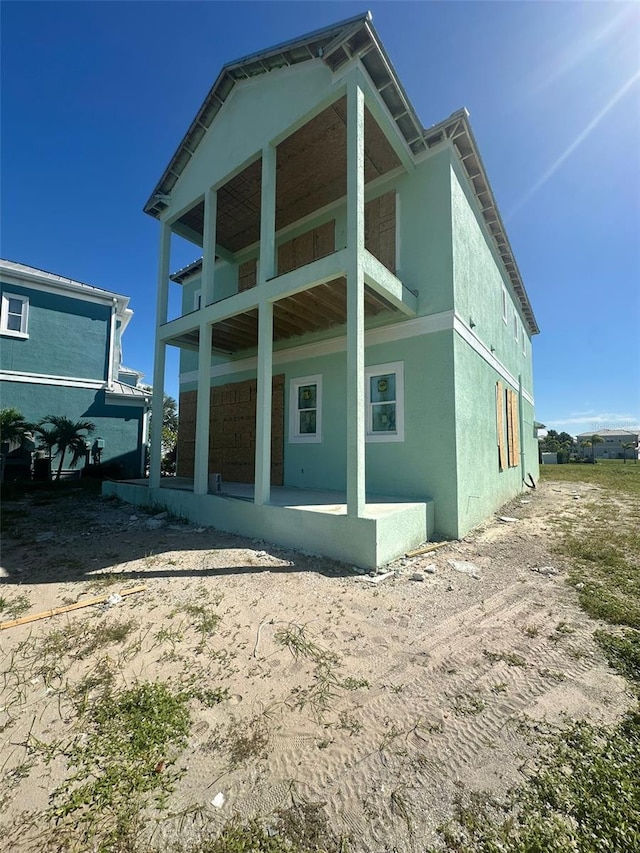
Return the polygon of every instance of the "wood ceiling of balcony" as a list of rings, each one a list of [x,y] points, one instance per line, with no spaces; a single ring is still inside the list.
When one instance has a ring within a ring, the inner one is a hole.
[[[274,342],[291,339],[307,333],[323,331],[346,324],[347,302],[345,278],[339,278],[283,299],[274,304]],[[212,344],[214,349],[233,353],[257,347],[258,333],[258,309],[253,309],[242,314],[214,324]],[[373,317],[382,312],[395,312],[395,307],[365,285],[365,317]]]
[[[276,231],[281,229],[346,195],[347,157],[346,99],[344,96],[284,140],[277,148],[276,199]],[[262,167],[261,160],[257,160],[225,184],[218,192],[216,242],[233,254],[259,241],[260,232],[261,180]],[[370,112],[365,107],[365,184],[401,165],[398,157]],[[199,202],[177,222],[201,239],[203,231],[204,202]]]

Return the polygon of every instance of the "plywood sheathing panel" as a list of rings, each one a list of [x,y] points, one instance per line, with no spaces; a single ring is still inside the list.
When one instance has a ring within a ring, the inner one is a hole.
[[[255,461],[256,379],[243,382],[229,384],[211,389],[210,402],[210,432],[208,473],[221,473],[223,481],[252,483],[254,479]],[[195,450],[195,425],[197,409],[197,391],[187,391],[180,394],[177,465],[178,476],[193,477]],[[273,376],[272,391],[272,452],[271,485],[283,485],[284,439],[284,375]]]
[[[261,185],[262,162],[261,158],[247,167],[218,190],[217,209],[216,242],[230,251],[235,252],[258,241],[260,236]]]
[[[280,229],[346,195],[346,98],[342,98],[320,113],[283,141],[277,148],[276,229]],[[261,181],[262,164],[259,158],[218,189],[216,239],[217,243],[233,253],[259,241],[260,233]],[[370,112],[365,107],[365,184],[401,165],[392,147]],[[190,229],[195,236],[203,234],[204,203],[200,202],[180,218],[179,224]]]
[[[276,228],[279,229],[346,195],[346,98],[341,98],[278,145],[277,154]],[[365,183],[398,167],[400,161],[370,112],[365,107]]]
[[[332,220],[282,244],[278,247],[277,256],[277,274],[281,275],[289,271],[306,265],[335,251],[335,220]]]
[[[395,191],[391,191],[374,199],[365,204],[365,247],[372,254],[388,269],[395,274],[396,270],[396,195]]]
[[[238,270],[238,292],[240,292],[255,287],[257,283],[257,259],[253,258],[239,265]]]

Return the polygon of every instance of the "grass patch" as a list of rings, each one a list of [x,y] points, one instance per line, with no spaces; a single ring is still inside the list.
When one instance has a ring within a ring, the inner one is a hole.
[[[640,767],[640,719],[637,713],[630,715],[619,725],[609,730],[580,721],[550,738],[547,754],[536,775],[530,778],[528,785],[518,790],[505,806],[476,799],[469,805],[458,807],[456,823],[440,828],[446,849],[462,853],[564,853],[575,851],[586,853],[640,850],[640,799],[638,795],[638,771]]]
[[[617,636],[605,631],[595,631],[595,639],[603,650],[610,665],[640,689],[640,632],[628,630],[621,636]]]
[[[440,829],[445,848],[460,853],[559,853],[570,851],[589,853],[640,850],[640,708],[636,707],[617,725],[606,727],[579,721],[547,736],[546,749],[537,769],[525,785],[515,790],[506,803],[498,803],[477,795],[464,805],[459,803],[455,821]],[[598,495],[597,502],[581,503],[582,519],[563,524],[560,552],[570,558],[574,567],[568,580],[577,587],[580,603],[588,614],[627,629],[617,634],[599,629],[594,635],[611,665],[637,687],[640,683],[640,537],[637,520],[640,507],[640,465],[618,462],[599,462],[595,465],[565,465],[542,468],[542,479],[590,486]],[[551,637],[553,641],[572,632],[571,628],[561,621]],[[547,670],[538,670],[543,677],[560,681],[564,675]],[[484,651],[491,660],[504,659],[503,655]]]
[[[339,838],[331,831],[324,809],[324,803],[308,803],[303,801],[295,803],[288,808],[279,810],[267,819],[263,820],[253,819],[243,823],[237,818],[226,823],[220,834],[214,837],[200,839],[193,844],[171,848],[177,853],[347,853],[346,839]]]
[[[512,652],[493,652],[485,649],[483,652],[484,656],[488,658],[491,663],[504,662],[509,666],[514,667],[524,667],[527,665],[525,659],[519,654]]]
[[[3,617],[7,617],[10,619],[14,619],[18,618],[31,608],[31,602],[25,594],[21,594],[15,597],[10,597],[0,596],[0,613]]]
[[[65,757],[69,773],[65,781],[52,792],[47,813],[49,841],[58,845],[56,849],[72,851],[96,851],[135,850],[143,809],[152,802],[159,809],[163,809],[180,773],[171,769],[177,756],[186,743],[190,725],[187,695],[173,692],[163,683],[144,682],[122,691],[108,690],[89,706],[84,707],[79,721],[82,732],[66,745],[57,745],[53,748],[41,746],[48,760],[60,756]]]

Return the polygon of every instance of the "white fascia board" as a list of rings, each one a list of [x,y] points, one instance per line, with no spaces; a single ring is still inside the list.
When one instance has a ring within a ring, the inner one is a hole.
[[[23,383],[34,384],[53,385],[65,387],[72,387],[96,390],[100,390],[106,387],[105,381],[98,381],[84,378],[34,373],[29,373],[7,370],[2,370],[0,373],[0,381],[18,382]]]
[[[125,407],[133,406],[146,407],[150,406],[151,396],[144,396],[121,394],[107,390],[105,397],[105,401],[110,405]]]
[[[36,275],[11,272],[4,267],[0,266],[0,274],[3,284],[18,286],[35,290],[68,296],[89,302],[112,305],[113,299],[117,300],[120,311],[124,312],[128,305],[129,298],[116,293],[100,290],[94,291],[88,291],[78,283],[72,283],[59,282]]]

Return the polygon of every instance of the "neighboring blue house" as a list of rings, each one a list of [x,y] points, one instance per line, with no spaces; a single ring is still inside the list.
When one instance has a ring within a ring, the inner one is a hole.
[[[115,465],[119,476],[130,477],[144,474],[150,394],[138,385],[142,374],[121,365],[121,339],[133,313],[128,307],[128,297],[11,261],[0,260],[1,311],[0,316],[0,406],[17,408],[28,421],[36,422],[49,415],[65,416],[73,420],[91,420],[97,427],[90,439],[103,445],[100,462]]]

